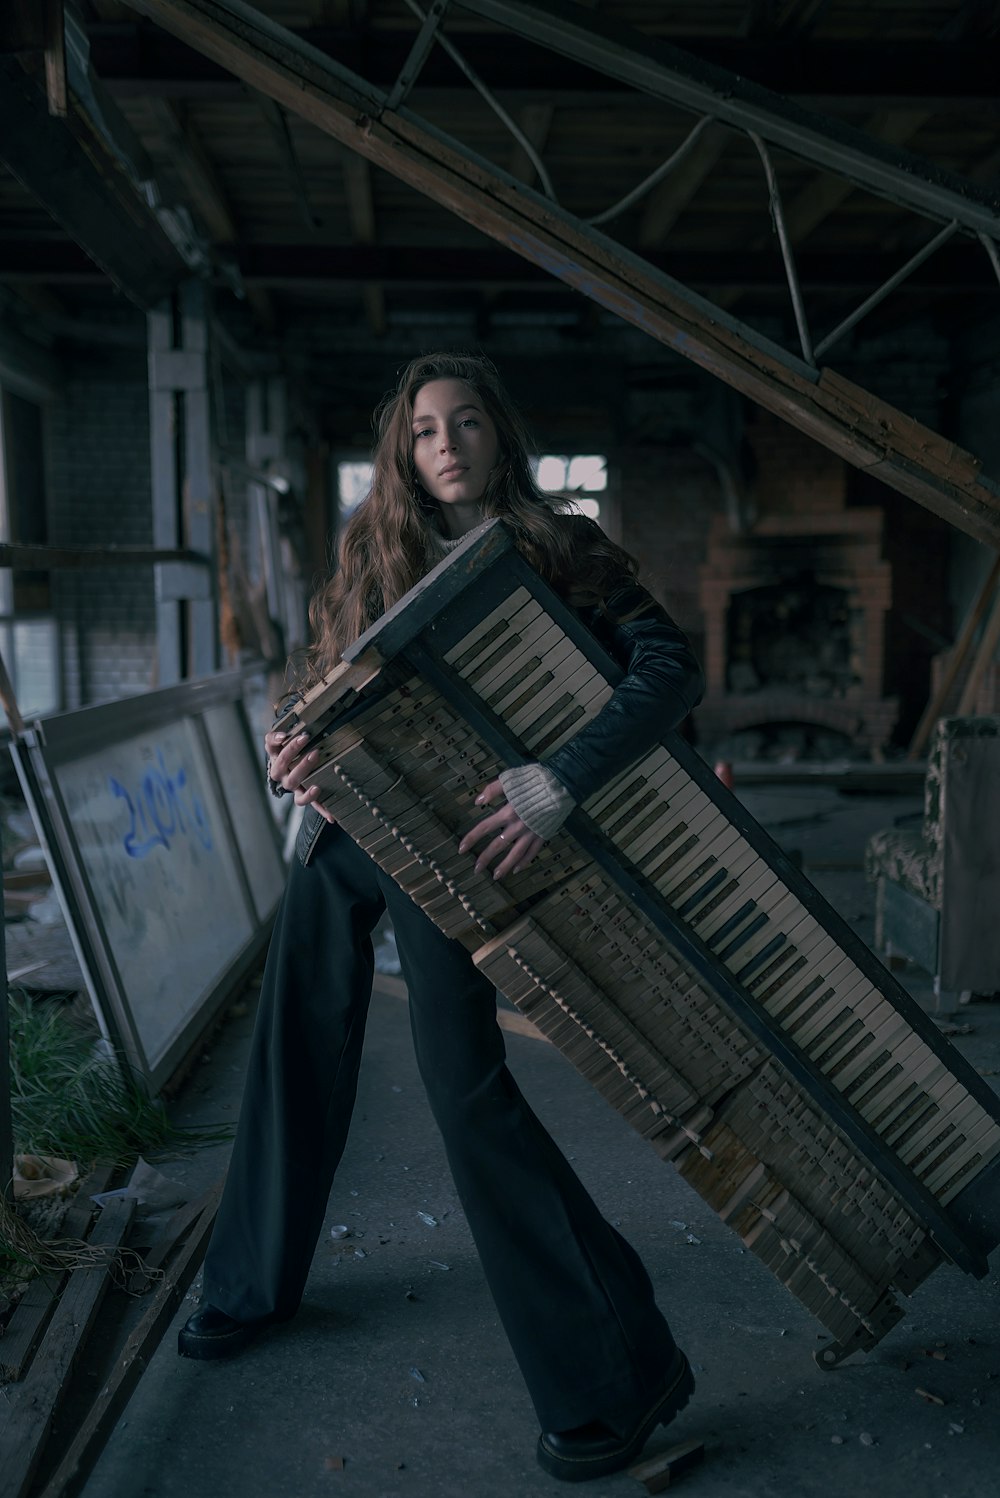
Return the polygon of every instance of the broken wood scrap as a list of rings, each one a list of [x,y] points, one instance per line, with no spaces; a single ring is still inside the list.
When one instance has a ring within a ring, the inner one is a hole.
[[[15,1308],[0,1340],[0,1383],[20,1380],[25,1373],[50,1317],[58,1303],[58,1292],[66,1276],[62,1271],[38,1275],[31,1281]],[[61,1224],[60,1236],[64,1238],[83,1238],[96,1211],[90,1197],[107,1189],[113,1173],[110,1168],[100,1168],[92,1173],[80,1186]]]
[[[162,1279],[161,1267],[202,1214],[204,1210],[218,1200],[224,1178],[198,1197],[178,1207],[169,1220],[163,1236],[142,1258],[142,1267],[136,1270],[129,1281],[128,1289],[131,1294],[144,1294],[153,1282]]]
[[[202,1262],[214,1222],[222,1188],[221,1182],[210,1192],[210,1199],[191,1231],[184,1246],[160,1283],[147,1311],[127,1339],[100,1393],[91,1406],[59,1466],[42,1491],[39,1498],[74,1498],[81,1490],[94,1467],[107,1440],[130,1398]]]
[[[629,1468],[628,1475],[644,1484],[648,1493],[654,1494],[664,1491],[692,1468],[702,1462],[705,1454],[704,1443],[696,1438],[679,1444],[656,1456]]]
[[[0,1430],[0,1467],[4,1471],[6,1498],[23,1498],[31,1486],[53,1418],[67,1390],[72,1369],[94,1321],[110,1280],[108,1263],[75,1269],[57,1302],[43,1340],[33,1360],[28,1375],[7,1402]],[[124,1200],[113,1202],[103,1210],[88,1240],[91,1246],[112,1250],[120,1247],[135,1207],[134,1201]]]

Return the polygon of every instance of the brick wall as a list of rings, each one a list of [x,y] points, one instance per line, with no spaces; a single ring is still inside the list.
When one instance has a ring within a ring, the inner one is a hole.
[[[54,545],[148,545],[152,542],[148,402],[144,351],[138,350],[91,365],[78,358],[66,366],[64,388],[48,410],[46,439],[50,542]],[[155,686],[155,609],[152,567],[120,567],[53,573],[53,602],[61,633],[65,706],[70,708],[143,692]]]
[[[621,544],[640,561],[642,580],[688,634],[698,655],[702,653],[704,629],[698,598],[698,569],[705,559],[709,521],[723,506],[717,475],[707,462],[687,448],[637,447],[609,454],[609,486],[618,497]]]

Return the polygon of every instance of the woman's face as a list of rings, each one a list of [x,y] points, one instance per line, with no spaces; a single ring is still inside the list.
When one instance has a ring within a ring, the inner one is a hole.
[[[496,428],[474,391],[462,381],[450,378],[432,381],[420,388],[414,399],[412,433],[412,455],[417,475],[426,491],[443,506],[476,504],[482,499],[499,450]]]

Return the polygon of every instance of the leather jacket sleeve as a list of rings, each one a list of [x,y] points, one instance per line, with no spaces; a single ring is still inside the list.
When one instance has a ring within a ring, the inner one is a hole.
[[[704,687],[703,674],[684,633],[647,591],[637,584],[630,583],[610,595],[602,607],[579,610],[579,616],[626,674],[598,715],[544,762],[568,790],[579,805],[677,726],[700,701]]]

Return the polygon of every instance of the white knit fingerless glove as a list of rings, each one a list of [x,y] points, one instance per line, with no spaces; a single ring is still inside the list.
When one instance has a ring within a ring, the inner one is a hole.
[[[522,766],[512,767],[501,772],[499,778],[508,802],[531,832],[544,839],[550,839],[561,827],[575,804],[569,792],[556,776],[542,764],[531,763]]]

